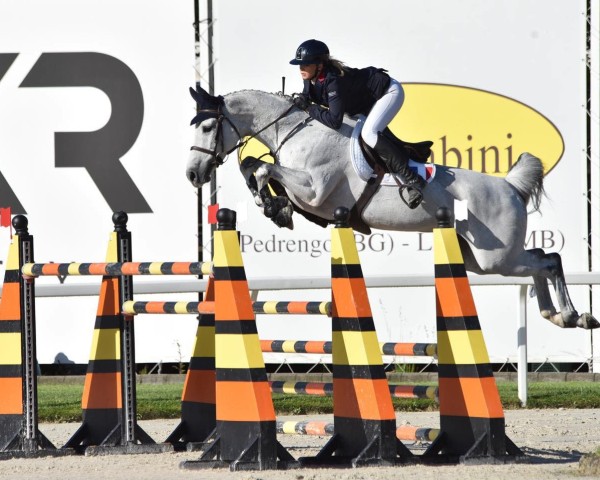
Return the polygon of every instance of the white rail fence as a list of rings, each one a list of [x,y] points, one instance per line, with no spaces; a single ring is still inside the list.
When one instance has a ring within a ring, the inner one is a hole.
[[[517,286],[519,304],[516,329],[518,396],[524,406],[527,402],[527,374],[528,368],[527,345],[527,303],[528,287],[533,285],[532,277],[505,277],[498,275],[468,275],[470,286]],[[248,278],[248,284],[254,295],[259,291],[331,289],[331,277],[321,277],[271,278]],[[177,279],[170,281],[147,281],[134,283],[134,294],[157,294],[203,292],[206,288],[207,280],[195,279],[182,280]],[[100,282],[60,284],[36,284],[36,297],[77,297],[98,295]],[[383,275],[365,277],[367,288],[433,287],[435,278],[430,275],[406,275],[400,276]],[[567,285],[600,285],[600,271],[565,274]]]

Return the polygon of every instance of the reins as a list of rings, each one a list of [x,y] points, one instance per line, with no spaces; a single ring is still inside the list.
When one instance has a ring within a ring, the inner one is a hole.
[[[271,122],[243,140],[238,129],[232,121],[222,112],[220,106],[217,110],[211,109],[199,110],[198,113],[204,112],[214,114],[217,119],[217,133],[215,139],[215,148],[211,150],[196,146],[191,146],[190,150],[198,151],[213,156],[216,160],[218,165],[222,165],[226,157],[236,149],[244,147],[249,141],[253,139],[285,117],[293,110],[294,106],[293,103],[288,109]],[[227,121],[236,133],[239,139],[237,143],[233,147],[226,151],[218,152],[217,149],[220,140],[223,147],[223,141],[222,128],[223,120]],[[276,150],[275,154],[280,150],[282,146],[297,130],[299,126],[306,122],[305,120],[293,128],[284,139]]]

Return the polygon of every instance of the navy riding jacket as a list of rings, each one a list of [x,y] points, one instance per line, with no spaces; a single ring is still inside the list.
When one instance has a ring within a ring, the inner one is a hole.
[[[334,129],[339,129],[342,125],[344,113],[351,115],[362,114],[367,115],[376,101],[380,99],[389,87],[390,78],[384,69],[369,67],[360,69],[345,67],[341,73],[336,69],[326,67],[317,79],[314,85],[308,80],[304,81],[303,94],[308,95],[309,99],[318,105],[309,106],[308,112],[311,117]]]

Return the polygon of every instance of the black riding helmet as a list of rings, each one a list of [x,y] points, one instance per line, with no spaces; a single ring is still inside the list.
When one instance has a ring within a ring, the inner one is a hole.
[[[329,58],[329,50],[326,44],[316,39],[310,39],[300,44],[296,51],[295,58],[288,62],[293,65],[302,65],[322,63]]]

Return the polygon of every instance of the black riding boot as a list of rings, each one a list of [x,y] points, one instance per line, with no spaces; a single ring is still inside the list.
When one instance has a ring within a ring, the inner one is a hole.
[[[380,133],[374,149],[387,166],[390,172],[398,174],[403,178],[404,185],[399,192],[401,197],[405,202],[409,208],[413,209],[419,206],[423,198],[422,191],[426,185],[425,180],[408,167],[408,162],[409,158],[407,153],[400,148],[396,143]],[[402,193],[405,188],[408,193],[408,199],[404,199]]]

